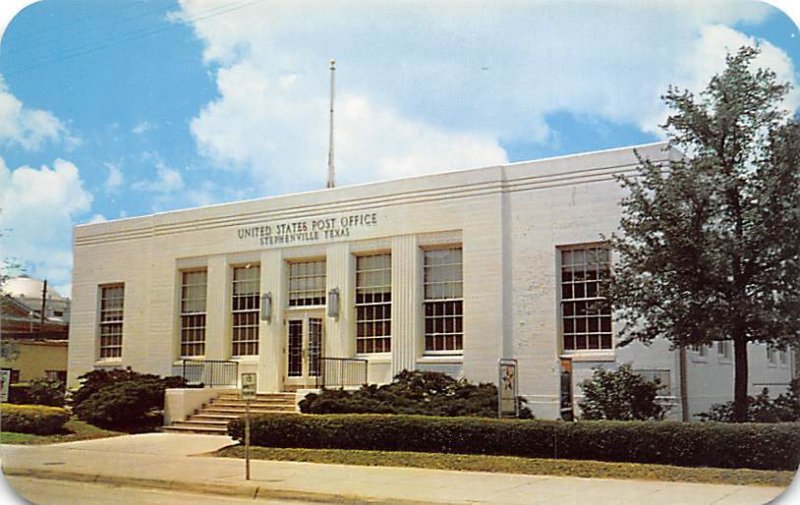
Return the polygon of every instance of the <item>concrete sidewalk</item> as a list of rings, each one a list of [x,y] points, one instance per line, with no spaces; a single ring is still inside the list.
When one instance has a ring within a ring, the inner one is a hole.
[[[222,436],[154,433],[44,446],[2,446],[2,467],[6,474],[206,493],[264,498],[346,503],[397,504],[513,504],[517,505],[590,503],[594,505],[642,504],[657,505],[692,504],[737,505],[766,503],[783,493],[783,488],[663,482],[498,474],[405,468],[367,467],[289,462],[251,461],[251,481],[244,480],[244,460],[212,457],[204,454],[233,443],[230,438]]]

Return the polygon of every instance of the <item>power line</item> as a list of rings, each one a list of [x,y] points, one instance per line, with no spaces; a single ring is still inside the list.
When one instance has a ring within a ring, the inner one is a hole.
[[[135,40],[174,28],[175,24],[168,24],[156,27],[147,27],[125,33],[104,44],[97,45],[93,42],[69,48],[64,53],[47,58],[30,65],[4,71],[4,75],[8,76],[21,74],[49,64],[68,60],[96,52],[127,42]],[[192,23],[230,13],[262,2],[265,0],[247,0],[242,3],[236,4],[229,4],[222,7],[211,9],[199,15],[181,20],[187,23]],[[80,51],[75,53],[68,53],[76,50]]]
[[[137,0],[123,5],[115,9],[106,9],[94,14],[50,27],[41,27],[15,37],[2,40],[6,43],[33,38],[40,38],[32,44],[19,46],[7,52],[0,52],[4,56],[10,56],[38,49],[46,45],[59,42],[61,38],[68,38],[76,35],[75,33],[59,34],[52,32],[58,29],[70,26],[78,25],[95,18],[106,17],[113,14],[113,11],[120,12],[135,5],[143,5],[141,0]],[[164,10],[165,5],[155,9],[150,9],[133,16],[118,18],[112,18],[110,23],[94,23],[89,28],[76,33],[80,36],[122,23],[126,23]],[[50,35],[49,39],[41,39]]]

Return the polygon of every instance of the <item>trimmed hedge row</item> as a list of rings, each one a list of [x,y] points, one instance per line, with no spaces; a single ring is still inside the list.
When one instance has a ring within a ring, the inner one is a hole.
[[[275,447],[350,449],[503,455],[527,457],[573,459],[729,468],[796,470],[800,461],[800,423],[765,424],[687,423],[664,421],[598,421],[567,423],[559,421],[498,419],[389,415],[323,415],[307,416],[288,414],[251,417],[251,444],[260,446]],[[244,419],[238,418],[228,424],[228,434],[241,442],[244,437]]]
[[[24,405],[0,404],[1,430],[8,432],[29,433],[41,435],[48,435],[58,433],[62,431],[65,423],[69,420],[69,414],[64,408],[35,405]]]

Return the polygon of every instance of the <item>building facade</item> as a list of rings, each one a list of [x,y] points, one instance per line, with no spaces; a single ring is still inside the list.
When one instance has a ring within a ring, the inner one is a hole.
[[[678,357],[665,343],[615,347],[613,315],[591,309],[599,281],[610,272],[614,256],[603,239],[618,227],[622,190],[612,176],[636,171],[635,149],[628,148],[219,205],[75,227],[74,270],[69,353],[69,386],[76,387],[78,376],[95,368],[128,366],[137,371],[168,375],[186,359],[236,361],[240,372],[256,372],[260,392],[313,388],[321,357],[366,359],[369,383],[385,383],[404,368],[440,371],[476,382],[496,382],[501,357],[518,360],[519,391],[538,418],[557,418],[565,396],[579,397],[578,382],[590,376],[593,366],[614,367],[623,362],[668,384],[665,402],[678,395]],[[688,367],[692,413],[731,398],[733,370],[729,351],[723,347],[689,352]],[[776,354],[752,345],[751,378],[754,392],[763,384],[779,393],[787,384],[795,366],[788,355]],[[638,153],[657,162],[673,155],[661,143],[637,147]]]

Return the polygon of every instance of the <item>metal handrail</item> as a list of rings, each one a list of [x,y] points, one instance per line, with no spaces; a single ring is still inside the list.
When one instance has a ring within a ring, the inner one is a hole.
[[[330,388],[335,387],[358,386],[367,384],[368,368],[368,360],[361,358],[320,357],[320,372],[316,379],[316,384],[317,388],[326,387]]]
[[[229,360],[182,359],[179,371],[173,370],[173,374],[181,376],[189,383],[202,383],[205,387],[226,386],[236,386],[238,383],[238,362]]]

